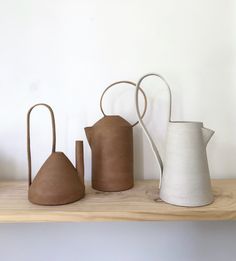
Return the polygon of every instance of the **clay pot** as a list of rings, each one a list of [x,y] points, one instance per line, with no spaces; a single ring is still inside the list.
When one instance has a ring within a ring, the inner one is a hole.
[[[29,111],[27,117],[27,138],[28,160],[28,174],[29,182],[28,199],[33,203],[41,205],[58,205],[67,204],[78,200],[84,197],[85,192],[84,181],[84,172],[83,149],[83,141],[76,141],[76,169],[63,152],[56,152],[56,135],[55,120],[54,116],[53,111],[49,105],[45,104],[35,104]],[[43,106],[47,107],[51,114],[52,124],[52,132],[53,136],[52,153],[41,167],[36,176],[32,182],[32,172],[30,140],[30,117],[31,111],[37,106]]]
[[[104,116],[104,117],[97,122],[91,127],[85,128],[86,136],[92,152],[92,188],[102,191],[120,191],[132,188],[134,183],[133,172],[133,127],[139,123],[137,122],[132,125],[126,120],[120,116],[116,115],[106,115],[102,107],[102,100],[106,91],[116,84],[125,83],[135,86],[135,83],[127,81],[121,81],[112,84],[106,88],[101,97],[100,104],[100,108]],[[145,107],[142,117],[145,114],[147,105],[145,95],[142,90],[145,100]]]
[[[172,97],[170,88],[166,80],[161,75],[155,74],[146,74],[138,81],[136,89],[136,104],[137,112],[140,124],[149,141],[160,168],[160,198],[164,201],[168,203],[181,206],[194,207],[206,205],[213,202],[213,197],[207,158],[206,148],[209,141],[215,132],[204,127],[202,122],[184,121],[172,121],[171,119]],[[156,76],[162,79],[166,85],[169,95],[170,104],[169,105],[169,118],[167,134],[165,143],[166,145],[164,161],[162,161],[159,151],[142,120],[138,102],[138,92],[142,81],[148,76]]]

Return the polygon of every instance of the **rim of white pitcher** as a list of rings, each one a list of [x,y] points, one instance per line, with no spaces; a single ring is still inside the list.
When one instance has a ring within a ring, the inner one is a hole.
[[[194,124],[203,125],[203,122],[195,121],[170,121],[170,123],[178,124],[182,123],[183,124]]]

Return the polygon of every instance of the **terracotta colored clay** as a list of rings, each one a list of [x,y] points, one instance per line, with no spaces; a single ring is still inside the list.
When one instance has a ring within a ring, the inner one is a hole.
[[[107,116],[102,109],[102,99],[106,91],[113,86],[117,84],[124,83],[130,84],[136,87],[135,83],[127,81],[120,81],[113,84],[106,88],[102,95],[100,103],[100,107],[104,117],[97,122],[91,127],[85,128],[86,135],[92,152],[92,188],[102,191],[120,191],[130,189],[133,185],[134,181],[133,176],[133,128],[138,122],[132,125],[127,121],[121,117],[116,115],[114,116]],[[145,107],[142,117],[145,114],[147,105],[145,95],[142,91],[145,99]]]
[[[49,105],[45,104],[35,104],[29,111],[27,117],[27,140],[28,158],[29,184],[28,199],[33,203],[41,205],[59,205],[71,203],[76,201],[84,197],[85,191],[84,182],[84,178],[83,145],[83,141],[76,141],[76,163],[77,171],[73,165],[63,152],[56,152],[56,135],[55,120],[54,116],[53,111]],[[33,181],[32,180],[31,148],[30,147],[30,112],[37,106],[46,106],[49,110],[51,114],[52,124],[52,131],[53,137],[52,152],[51,154],[40,169]]]

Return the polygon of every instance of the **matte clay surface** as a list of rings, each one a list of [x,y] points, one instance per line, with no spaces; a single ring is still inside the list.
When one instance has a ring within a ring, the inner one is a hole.
[[[102,99],[106,91],[116,84],[124,83],[134,85],[136,84],[128,81],[121,81],[112,84],[106,88],[101,97],[100,103],[100,107],[104,117],[98,121],[91,127],[85,128],[86,135],[92,152],[92,184],[93,188],[102,191],[111,191],[109,192],[121,191],[129,189],[134,186],[133,185],[133,128],[138,122],[132,125],[128,121],[117,115],[113,116],[105,114],[102,108]],[[145,114],[147,105],[146,97],[142,90],[141,91],[145,100],[145,107],[142,116]]]
[[[207,205],[213,201],[208,163],[206,149],[208,143],[214,133],[212,130],[204,128],[202,122],[178,121],[172,121],[171,119],[172,97],[170,88],[166,80],[161,75],[152,73],[142,76],[137,84],[136,91],[136,109],[140,124],[150,144],[160,168],[160,198],[166,202],[175,205],[193,207]],[[138,93],[141,82],[146,78],[151,76],[155,76],[159,78],[164,82],[169,94],[169,119],[165,144],[165,151],[164,162],[161,157],[159,151],[142,120],[139,108],[138,97]]]
[[[53,111],[49,105],[45,104],[37,104],[29,110],[27,117],[27,131],[28,137],[27,141],[28,145],[28,154],[29,176],[29,184],[28,199],[33,203],[43,205],[59,205],[66,204],[77,201],[83,197],[85,191],[83,177],[84,175],[83,170],[84,172],[83,151],[83,141],[76,141],[76,163],[77,171],[76,169],[65,155],[63,152],[55,152],[56,144],[56,137],[55,120],[54,116]],[[50,111],[52,122],[52,129],[53,137],[52,152],[51,154],[40,169],[33,181],[31,177],[32,175],[30,139],[30,112],[37,106],[44,106]]]
[[[158,200],[158,181],[144,180],[146,181],[136,181],[133,189],[121,192],[99,192],[93,189],[88,184],[86,187],[86,196],[79,201],[71,204],[60,206],[42,206],[31,204],[27,199],[27,182],[0,182],[0,222],[68,222],[91,221],[146,221],[151,220],[156,221],[179,220],[236,220],[236,180],[213,180],[212,182],[215,201],[210,205],[202,207],[192,208],[174,206]]]
[[[119,116],[106,116],[100,120],[91,128],[85,128],[85,130],[92,153],[92,184],[93,188],[103,191],[120,191],[128,189],[133,186],[133,131],[132,127],[129,123]]]

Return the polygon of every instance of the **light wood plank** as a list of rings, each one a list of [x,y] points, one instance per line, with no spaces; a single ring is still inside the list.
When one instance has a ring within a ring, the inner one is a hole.
[[[85,198],[72,204],[61,206],[48,207],[31,204],[27,199],[27,186],[26,182],[0,182],[0,222],[3,223],[7,222],[11,223],[34,222],[67,222],[90,221],[139,221],[196,220],[236,220],[236,180],[214,180],[212,181],[215,200],[213,204],[207,206],[195,208],[178,207],[167,204],[158,199],[158,185],[157,181],[146,180],[144,181],[137,181],[133,189],[121,192],[109,193],[100,192],[92,189],[90,186],[87,186]]]

